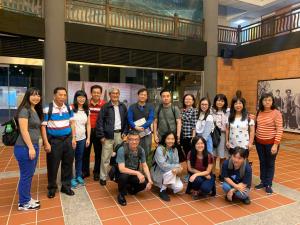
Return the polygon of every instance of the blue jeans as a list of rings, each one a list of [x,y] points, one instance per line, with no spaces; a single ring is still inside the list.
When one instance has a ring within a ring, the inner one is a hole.
[[[84,139],[80,141],[77,141],[76,145],[75,154],[75,165],[76,177],[82,177],[82,166],[83,156],[85,148],[86,143],[86,139]]]
[[[240,191],[236,191],[234,194],[235,197],[241,200],[247,199],[249,196],[250,189],[248,187],[245,193],[241,193]],[[226,182],[224,182],[222,186],[222,188],[226,195],[233,187]]]
[[[193,181],[195,182],[189,182],[188,185],[188,189],[192,189],[197,191],[201,191],[204,194],[208,194],[212,191],[215,184],[215,179],[213,175],[211,175],[211,179],[206,179],[205,177],[201,176],[195,177],[197,178]]]
[[[34,146],[36,152],[36,156],[32,161],[29,157],[29,150],[27,146],[15,145],[14,148],[14,154],[16,159],[17,159],[20,171],[20,176],[18,188],[19,198],[19,203],[22,204],[27,204],[31,199],[31,194],[30,192],[31,188],[32,180],[35,170],[37,164],[37,160],[39,156],[39,147],[36,143]]]
[[[268,186],[272,186],[272,182],[274,177],[275,169],[275,162],[278,151],[274,156],[271,152],[272,144],[264,144],[256,143],[256,148],[258,155],[260,163],[260,178],[261,182],[265,187]]]

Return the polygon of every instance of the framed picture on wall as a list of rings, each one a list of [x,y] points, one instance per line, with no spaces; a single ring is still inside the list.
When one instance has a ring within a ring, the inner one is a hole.
[[[275,99],[275,104],[278,110],[280,110],[283,115],[283,119],[284,131],[296,133],[300,133],[300,77],[298,78],[279,79],[269,80],[258,80],[257,97],[258,102],[263,93],[272,93]]]

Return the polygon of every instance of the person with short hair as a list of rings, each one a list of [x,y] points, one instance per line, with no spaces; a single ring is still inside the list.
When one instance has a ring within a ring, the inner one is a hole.
[[[54,101],[48,105],[48,107],[44,108],[44,118],[41,131],[45,150],[47,154],[47,161],[48,191],[48,198],[54,198],[57,188],[57,183],[56,183],[59,166],[61,163],[61,192],[71,196],[75,194],[71,187],[72,172],[74,156],[74,150],[76,147],[76,139],[74,117],[73,111],[70,108],[65,102],[67,99],[67,90],[63,87],[58,87],[54,89]]]
[[[234,198],[241,200],[245,204],[250,204],[251,202],[249,196],[251,186],[252,178],[252,169],[247,159],[248,155],[248,150],[240,147],[234,148],[232,156],[227,160],[223,163],[222,174],[224,178],[224,182],[222,185],[223,190],[225,193],[225,200],[232,202]]]
[[[148,166],[146,160],[146,156],[145,152],[141,146],[139,146],[140,140],[139,132],[135,131],[130,131],[128,135],[127,142],[129,143],[124,143],[123,146],[118,149],[117,154],[116,162],[118,163],[118,168],[120,173],[118,179],[118,188],[119,192],[117,200],[120,205],[125,206],[127,203],[125,196],[127,195],[127,191],[130,194],[135,195],[139,192],[145,190],[145,188],[148,192],[151,188],[153,183],[151,177]],[[139,171],[141,165],[143,173]]]
[[[113,151],[116,146],[121,143],[126,136],[128,132],[127,107],[119,100],[120,94],[120,90],[117,88],[110,88],[109,91],[110,101],[103,106],[97,120],[96,129],[96,136],[100,139],[103,146],[101,158],[100,179],[100,185],[106,185],[106,180],[108,173],[108,168]]]

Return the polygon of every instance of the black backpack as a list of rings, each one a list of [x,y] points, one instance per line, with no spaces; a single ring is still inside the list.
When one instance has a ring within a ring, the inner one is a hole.
[[[53,109],[53,102],[51,102],[50,104],[49,102],[48,116],[48,121],[49,121],[52,115]],[[67,109],[70,117],[71,117],[71,110],[69,105],[67,103],[66,105]]]
[[[12,119],[2,124],[1,126],[4,126],[4,130],[2,136],[2,142],[3,142],[5,146],[14,146],[16,142],[19,135],[19,131],[17,119],[16,118],[12,118]]]

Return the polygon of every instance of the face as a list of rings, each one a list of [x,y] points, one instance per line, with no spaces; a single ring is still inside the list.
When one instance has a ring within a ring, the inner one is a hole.
[[[91,96],[94,102],[95,100],[95,102],[99,101],[102,93],[100,88],[93,88],[92,93],[91,91]]]
[[[216,106],[218,109],[222,109],[223,108],[225,103],[224,100],[220,99],[219,98],[216,102]]]
[[[173,134],[169,134],[171,135],[168,135],[165,141],[166,142],[166,146],[168,147],[172,147],[173,146],[175,142],[175,138]]]
[[[112,102],[116,102],[120,100],[119,99],[120,94],[119,90],[115,89],[109,94],[109,95]]]
[[[232,156],[233,163],[236,168],[237,166],[237,168],[241,166],[245,159],[243,157],[242,158],[238,152],[237,154],[233,155]]]
[[[144,92],[140,92],[138,95],[138,101],[141,102],[146,102],[148,97],[147,93],[145,90]]]
[[[78,96],[77,99],[78,104],[82,106],[85,102],[86,101],[86,97],[84,96]]]
[[[54,98],[55,102],[61,105],[65,103],[63,102],[65,102],[67,98],[67,94],[65,90],[59,90],[54,96]]]
[[[140,139],[139,135],[130,135],[129,134],[128,139],[129,148],[134,150],[137,149],[138,145],[139,145]]]
[[[288,97],[289,96],[291,95],[291,91],[287,91],[286,93]]]
[[[41,98],[41,96],[39,94],[35,93],[29,97],[30,104],[35,106],[36,105],[40,102]]]
[[[167,104],[171,103],[171,94],[168,92],[163,92],[161,96],[162,102],[163,104]]]
[[[205,146],[202,140],[200,139],[199,139],[195,146],[195,148],[197,151],[198,152],[203,152],[203,151],[205,147]]]
[[[242,111],[244,107],[242,102],[238,100],[234,105],[234,108],[236,112],[241,112]]]
[[[280,92],[278,90],[276,93],[277,96],[280,96]]]
[[[187,108],[188,107],[193,107],[191,106],[195,103],[194,102],[193,98],[189,95],[187,95],[184,100],[184,102]]]
[[[200,106],[202,111],[205,112],[209,109],[209,104],[207,100],[203,100],[202,102],[201,100]]]
[[[271,108],[273,101],[271,97],[266,97],[268,98],[264,98],[262,102],[262,103],[264,107],[264,108],[268,109]]]

